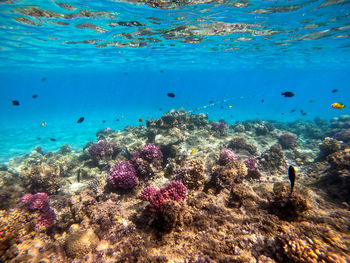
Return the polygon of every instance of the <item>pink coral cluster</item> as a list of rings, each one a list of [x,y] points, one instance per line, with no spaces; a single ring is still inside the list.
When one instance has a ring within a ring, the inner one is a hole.
[[[225,165],[235,160],[237,160],[237,156],[236,155],[232,150],[228,149],[225,149],[220,152],[219,162],[221,165]]]
[[[153,217],[158,213],[164,204],[171,200],[179,202],[183,201],[186,197],[187,189],[185,185],[179,181],[173,181],[165,187],[159,190],[153,187],[149,186],[143,189],[140,195],[140,199],[144,200],[149,202],[145,209],[149,214]]]
[[[148,143],[141,149],[140,153],[140,157],[146,160],[151,163],[154,162],[161,162],[163,157],[163,155],[159,148],[155,145],[151,143]]]
[[[45,193],[38,193],[34,194],[27,194],[22,197],[21,202],[22,202],[28,205],[29,210],[34,211],[39,211],[40,213],[39,218],[38,216],[37,226],[40,227],[45,227],[47,228],[52,226],[56,218],[56,215],[54,211],[50,208],[49,203],[49,196]]]
[[[257,171],[257,159],[252,157],[248,157],[248,158],[244,160],[244,163],[248,170],[249,171]]]
[[[112,143],[110,143],[104,140],[99,140],[96,144],[92,144],[89,148],[88,150],[90,155],[93,159],[97,161],[102,159],[104,156],[113,155],[114,149],[114,144]]]
[[[138,181],[135,168],[127,161],[120,161],[115,164],[115,165],[111,167],[110,171],[109,182],[113,188],[120,188],[126,190],[131,189],[135,186],[137,185]]]

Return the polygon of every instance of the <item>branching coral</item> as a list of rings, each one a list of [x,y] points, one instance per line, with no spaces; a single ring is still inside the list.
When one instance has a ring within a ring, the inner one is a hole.
[[[137,185],[138,181],[136,174],[136,171],[132,165],[127,161],[120,161],[115,164],[115,165],[111,167],[110,172],[109,181],[110,185],[114,188],[127,190],[132,188]]]

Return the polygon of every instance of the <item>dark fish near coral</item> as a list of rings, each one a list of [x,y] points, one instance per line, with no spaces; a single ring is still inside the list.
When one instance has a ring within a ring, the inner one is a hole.
[[[53,142],[57,140],[54,138],[50,138],[50,141],[54,141]]]
[[[38,97],[38,95],[37,94],[33,94],[32,97],[34,99]]]
[[[209,104],[211,104],[215,102],[211,100],[210,102],[209,100]]]
[[[289,178],[291,186],[291,193],[292,193],[294,188],[296,176],[296,174],[295,170],[293,166],[289,166],[288,173]]]
[[[302,110],[300,110],[301,115],[304,116],[308,114]]]
[[[334,93],[338,92],[338,89],[334,89],[330,92]]]
[[[167,96],[171,98],[174,98],[175,96],[175,94],[173,93],[167,93]]]
[[[13,106],[19,106],[20,104],[21,103],[17,100],[13,100],[12,103]]]
[[[293,109],[289,112],[293,113],[297,110]]]
[[[85,118],[84,117],[80,117],[77,121],[77,123],[82,123],[83,122]]]
[[[285,97],[293,97],[295,94],[292,92],[287,91],[287,92],[282,93],[281,95]]]

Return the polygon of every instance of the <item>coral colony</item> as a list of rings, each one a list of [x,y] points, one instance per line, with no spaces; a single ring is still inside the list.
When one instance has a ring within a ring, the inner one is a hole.
[[[44,153],[40,148],[1,167],[0,208],[0,262],[210,262],[232,262],[283,263],[350,262],[350,235],[348,220],[350,216],[347,205],[350,201],[349,117],[334,119],[329,126],[326,121],[318,119],[313,122],[297,122],[288,124],[255,120],[235,123],[230,125],[223,122],[213,123],[204,114],[188,114],[181,110],[167,113],[157,120],[148,120],[146,127],[128,127],[121,131],[104,130],[97,133],[98,143],[89,143],[81,152],[73,152],[66,144],[56,153]]]

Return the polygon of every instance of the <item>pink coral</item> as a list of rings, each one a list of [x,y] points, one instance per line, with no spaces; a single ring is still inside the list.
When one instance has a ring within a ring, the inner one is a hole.
[[[21,202],[22,202],[28,205],[29,210],[34,211],[40,211],[40,215],[39,215],[37,223],[37,227],[51,227],[54,223],[56,216],[55,212],[50,208],[49,203],[49,196],[45,193],[37,193],[35,194],[27,194],[22,197]]]
[[[110,170],[109,183],[115,188],[119,188],[127,190],[128,189],[132,189],[138,183],[138,179],[136,175],[136,171],[132,165],[127,161],[118,161]]]
[[[112,143],[110,143],[104,140],[100,140],[96,143],[98,144],[93,144],[89,147],[88,152],[89,150],[90,155],[93,159],[97,161],[102,159],[104,156],[113,155],[114,151],[114,144]]]
[[[142,148],[140,152],[141,158],[145,159],[150,162],[162,160],[163,156],[163,155],[159,148],[155,145],[151,143],[148,143]]]
[[[237,160],[237,156],[236,155],[232,150],[228,149],[225,149],[220,152],[219,162],[221,165],[225,165],[235,160]]]
[[[140,195],[140,199],[144,200],[149,202],[145,209],[154,218],[158,212],[159,214],[161,207],[169,201],[173,200],[179,202],[184,201],[185,197],[186,199],[187,190],[186,186],[179,181],[173,181],[165,187],[159,190],[159,191],[153,187],[149,186],[143,189]]]
[[[256,171],[257,169],[257,159],[252,157],[248,157],[248,158],[244,160],[244,163],[248,170],[249,171]]]

